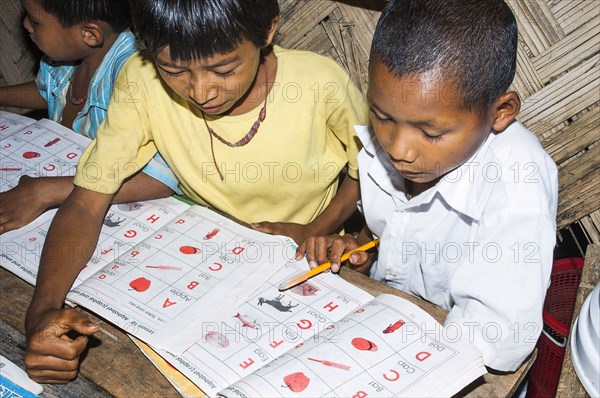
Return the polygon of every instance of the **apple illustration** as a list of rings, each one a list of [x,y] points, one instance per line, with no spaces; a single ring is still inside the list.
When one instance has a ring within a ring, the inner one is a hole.
[[[284,383],[289,387],[291,391],[296,392],[300,392],[304,390],[309,385],[310,379],[302,372],[293,373],[288,375],[284,377]]]
[[[377,345],[374,343],[368,340],[363,338],[358,337],[353,339],[351,343],[356,349],[364,351],[377,351],[378,349]]]
[[[182,253],[188,255],[201,253],[201,249],[191,246],[181,246],[179,250]]]
[[[147,290],[150,286],[151,285],[151,281],[146,278],[142,277],[135,279],[130,282],[129,285],[132,289],[138,292],[143,292]]]
[[[30,159],[39,157],[41,156],[39,153],[31,151],[28,151],[23,153],[23,157],[26,159]]]

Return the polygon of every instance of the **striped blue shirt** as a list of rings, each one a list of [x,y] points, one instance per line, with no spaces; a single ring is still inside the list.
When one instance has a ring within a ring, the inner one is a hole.
[[[78,133],[93,139],[96,137],[97,129],[105,118],[112,90],[117,76],[126,60],[139,49],[134,36],[129,30],[121,33],[106,55],[89,83],[87,100],[73,122],[72,129]],[[40,67],[36,80],[39,93],[47,101],[49,118],[60,123],[66,103],[70,79],[76,67],[69,63],[57,63],[44,56],[40,63]],[[175,176],[159,153],[142,170],[147,174],[157,179],[175,191],[179,193],[178,182]]]

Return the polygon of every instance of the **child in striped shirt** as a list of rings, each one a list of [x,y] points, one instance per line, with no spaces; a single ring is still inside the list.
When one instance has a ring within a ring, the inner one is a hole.
[[[95,138],[97,129],[105,118],[114,83],[125,61],[139,49],[134,36],[130,29],[131,21],[128,3],[120,0],[97,0],[84,2],[75,0],[21,0],[25,13],[23,24],[33,41],[44,54],[36,80],[12,86],[0,87],[0,106],[10,106],[31,109],[47,109],[49,118],[89,138]],[[34,178],[24,176],[17,187],[0,195],[0,234],[19,227],[28,223],[49,207],[59,205],[72,190],[72,177]],[[178,190],[176,178],[158,153],[137,179],[155,178],[165,186],[161,195],[167,196]],[[143,190],[141,181],[131,180],[115,201],[134,201]],[[26,207],[23,200],[26,196],[28,200]]]

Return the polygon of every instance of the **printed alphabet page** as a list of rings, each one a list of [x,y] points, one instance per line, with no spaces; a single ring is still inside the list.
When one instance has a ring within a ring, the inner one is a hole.
[[[244,227],[204,207],[193,206],[133,248],[127,251],[114,261],[105,266],[71,291],[67,298],[99,314],[133,335],[157,348],[167,348],[176,352],[183,346],[181,352],[198,340],[196,326],[211,320],[210,313],[238,307],[267,279],[287,262],[295,253],[289,239],[262,233]]]
[[[5,115],[0,121],[0,126],[10,126],[0,134],[1,161],[0,166],[1,177],[0,182],[0,191],[6,191],[16,186],[21,176],[26,175],[33,177],[74,176],[77,163],[83,152],[90,142],[89,138],[82,136],[63,126],[50,120],[44,119],[19,129],[13,130],[18,125],[13,120],[12,125]],[[6,135],[6,131],[12,131]]]
[[[294,274],[309,269],[306,259],[298,262],[292,261],[270,278],[248,299],[236,309],[224,311],[219,320],[207,321],[196,327],[196,343],[179,356],[163,350],[156,351],[162,356],[208,395],[213,397],[225,387],[260,368],[304,341],[309,341],[321,335],[327,336],[335,333],[334,323],[370,300],[373,296],[332,273],[323,273],[302,284],[283,292],[278,291],[279,284]]]
[[[0,111],[0,137],[8,135],[29,125],[34,124],[37,120],[24,116],[4,111]]]
[[[2,148],[0,162],[0,191],[6,191],[17,185],[20,177],[24,175],[36,177],[72,176],[75,172],[78,160],[91,140],[55,122],[46,119],[18,128],[30,119],[3,111],[0,115],[0,148]],[[91,259],[81,272],[74,284],[75,286],[164,225],[178,214],[186,210],[190,206],[173,198],[164,199],[111,206],[104,221],[98,244]],[[45,212],[27,226],[2,234],[2,251],[0,255],[0,265],[30,283],[35,284],[40,257],[47,232],[57,210],[50,210]]]
[[[16,187],[21,176],[44,177],[74,175],[78,160],[91,140],[79,135],[57,123],[46,119],[38,121],[7,112],[0,112],[0,193]],[[39,262],[39,258],[48,227],[57,210],[51,210],[44,213],[30,224],[22,228],[2,234],[2,251],[0,255],[0,265],[30,283],[35,284]]]
[[[474,347],[460,342],[462,336],[449,335],[441,325],[414,304],[393,295],[381,295],[336,323],[335,328],[294,347],[284,355],[238,382],[226,388],[221,394],[230,397],[319,397],[323,396],[332,397],[450,396],[486,372],[481,355]],[[452,382],[457,378],[461,378],[461,384]]]
[[[83,281],[130,249],[134,247],[179,214],[185,211],[190,206],[172,197],[149,201],[112,205],[106,215],[97,245],[94,249],[92,256],[74,281],[73,287],[77,286]],[[2,235],[2,253],[0,253],[0,266],[12,272],[30,284],[35,285],[42,250],[48,230],[57,210],[51,210],[44,213],[31,223],[26,226]]]

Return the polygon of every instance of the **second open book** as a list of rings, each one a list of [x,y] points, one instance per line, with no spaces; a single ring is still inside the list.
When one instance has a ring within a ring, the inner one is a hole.
[[[67,296],[69,301],[87,308],[152,346],[160,355],[209,395],[244,396],[439,396],[452,395],[485,372],[481,356],[472,345],[464,344],[457,335],[448,336],[437,322],[417,306],[395,296],[384,295],[374,298],[366,292],[330,273],[323,274],[285,292],[279,292],[277,286],[290,275],[309,269],[306,261],[292,261],[295,245],[290,239],[263,234],[244,227],[204,207],[189,205],[172,198],[162,200],[112,206],[106,216],[98,246]],[[0,145],[11,150],[2,152],[2,191],[11,188],[22,173],[38,176],[72,174],[74,164],[86,145],[79,136],[50,121],[25,121],[23,125],[0,131]],[[24,228],[2,235],[1,266],[34,284],[41,250],[53,213],[49,212]],[[0,127],[20,120],[4,113],[0,118]]]

